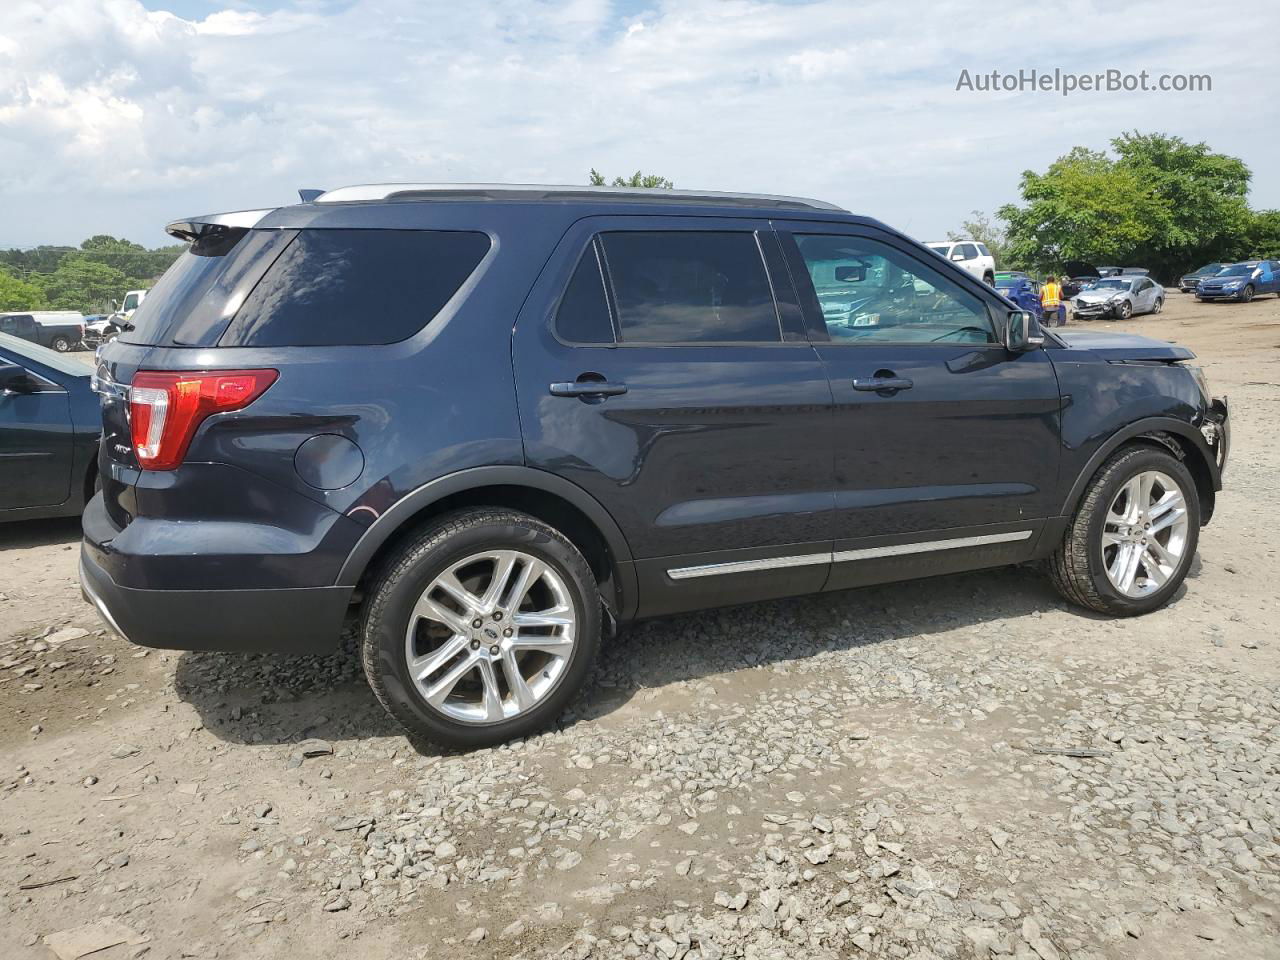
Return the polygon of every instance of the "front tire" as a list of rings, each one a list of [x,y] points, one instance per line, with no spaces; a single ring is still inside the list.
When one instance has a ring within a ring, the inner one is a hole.
[[[1247,284],[1241,293],[1241,302],[1248,303],[1254,298],[1254,288],[1252,284]]]
[[[993,286],[994,288],[995,282],[994,273],[988,272],[983,275],[983,281],[989,286]]]
[[[1183,583],[1198,544],[1200,505],[1194,480],[1184,464],[1171,453],[1145,445],[1124,447],[1109,458],[1090,482],[1061,543],[1049,561],[1050,576],[1058,592],[1070,602],[1112,616],[1142,615],[1163,606]]]
[[[1117,312],[1120,320],[1127,320],[1131,318],[1133,310],[1132,305],[1127,299],[1120,304]]]
[[[362,659],[368,682],[385,709],[412,733],[445,746],[466,749],[493,745],[536,732],[552,723],[585,682],[600,643],[602,613],[596,582],[589,565],[574,545],[555,529],[528,515],[490,507],[448,515],[424,528],[389,559],[371,592],[363,623]]]

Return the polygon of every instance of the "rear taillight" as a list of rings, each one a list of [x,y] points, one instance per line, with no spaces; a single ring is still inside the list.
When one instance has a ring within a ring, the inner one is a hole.
[[[141,371],[135,374],[129,392],[129,405],[132,441],[140,467],[150,470],[169,470],[181,464],[196,430],[208,416],[241,409],[262,395],[277,378],[278,372],[272,369],[195,372],[171,372]]]

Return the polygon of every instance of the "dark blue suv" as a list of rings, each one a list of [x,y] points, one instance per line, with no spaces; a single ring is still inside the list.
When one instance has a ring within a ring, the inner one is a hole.
[[[1211,399],[1187,349],[1133,335],[1041,332],[1034,316],[898,231],[822,202],[780,197],[597,188],[382,185],[342,188],[287,208],[197,217],[168,227],[191,244],[114,341],[102,347],[96,385],[103,399],[102,490],[84,514],[83,590],[111,625],[134,643],[166,648],[330,652],[349,613],[361,616],[364,669],[381,702],[412,731],[452,745],[480,745],[528,733],[553,720],[585,679],[599,644],[623,622],[725,605],[1041,559],[1070,601],[1113,615],[1141,614],[1165,603],[1181,585],[1215,501],[1229,444],[1226,402]]]

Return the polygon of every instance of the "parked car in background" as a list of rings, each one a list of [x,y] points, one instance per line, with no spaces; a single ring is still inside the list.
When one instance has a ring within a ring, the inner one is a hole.
[[[85,325],[83,316],[73,311],[36,311],[32,312],[0,314],[0,332],[39,344],[61,353],[69,352],[81,346],[84,339]]]
[[[784,197],[616,188],[399,185],[346,187],[287,208],[190,218],[168,228],[191,243],[117,338],[100,348],[97,378],[103,399],[102,490],[85,511],[81,587],[114,630],[152,647],[307,652],[334,650],[349,612],[362,616],[362,664],[377,698],[410,731],[457,747],[493,744],[551,724],[589,676],[596,651],[618,623],[738,603],[1047,558],[1056,587],[1074,603],[1115,616],[1155,610],[1180,589],[1220,485],[1229,440],[1226,402],[1212,400],[1187,348],[1137,336],[1049,332],[978,278],[891,228],[820,201]]]
[[[1109,319],[1126,319],[1135,314],[1158,313],[1163,309],[1165,295],[1164,288],[1146,276],[1120,276],[1102,277],[1089,288],[1081,291],[1073,301],[1073,317],[1085,320],[1104,318]]]
[[[115,314],[109,315],[97,315],[86,318],[84,337],[85,345],[91,348],[113,339],[121,331],[120,322]]]
[[[1215,275],[1200,282],[1194,292],[1198,300],[1207,301],[1226,299],[1249,303],[1255,296],[1271,293],[1280,294],[1280,262],[1272,260],[1251,260],[1226,266]]]
[[[1182,276],[1179,281],[1179,291],[1185,293],[1194,292],[1201,281],[1215,275],[1228,264],[1217,262],[1213,262],[1204,265],[1189,273]]]
[[[995,273],[994,288],[1020,308],[1039,316],[1041,311],[1040,284],[1026,274],[1018,271]]]
[[[94,492],[101,425],[100,403],[90,385],[91,371],[85,364],[29,341],[0,332],[0,521],[78,515]]]
[[[956,241],[938,241],[927,243],[928,247],[972,275],[990,285],[995,283],[995,259],[983,243],[973,240],[960,240]]]

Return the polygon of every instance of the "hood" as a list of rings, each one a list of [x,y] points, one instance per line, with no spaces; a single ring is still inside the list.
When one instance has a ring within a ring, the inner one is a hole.
[[[1064,271],[1071,277],[1099,277],[1100,275],[1096,267],[1089,263],[1081,261],[1067,261],[1064,265]]]
[[[1118,294],[1131,292],[1113,287],[1105,287],[1101,288],[1091,288],[1083,290],[1078,294],[1077,299],[1081,300],[1087,303],[1105,302]]]
[[[1173,343],[1135,334],[1082,331],[1070,331],[1054,330],[1055,335],[1072,349],[1087,350],[1107,360],[1163,360],[1168,361],[1193,359],[1196,355],[1187,348]]]

